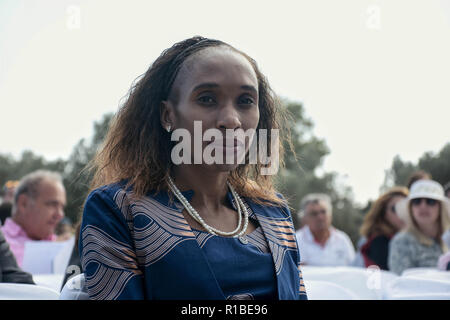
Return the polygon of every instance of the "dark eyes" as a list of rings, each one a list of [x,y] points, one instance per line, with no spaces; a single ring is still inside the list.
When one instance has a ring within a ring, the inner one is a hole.
[[[207,104],[211,104],[215,103],[215,101],[213,97],[211,96],[202,96],[198,98],[198,100],[200,103]]]
[[[208,105],[212,105],[216,103],[216,100],[214,96],[206,95],[202,96],[201,96],[196,100],[202,104]],[[248,96],[243,96],[238,99],[238,105],[249,106],[254,104],[255,103],[253,98]]]
[[[248,97],[244,97],[239,100],[240,102],[238,103],[242,104],[246,104],[249,105],[254,104],[254,100],[252,98]]]

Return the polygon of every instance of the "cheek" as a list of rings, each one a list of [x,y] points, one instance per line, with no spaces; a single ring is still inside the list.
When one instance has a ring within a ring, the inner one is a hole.
[[[423,221],[422,220],[420,215],[419,215],[417,211],[413,210],[412,209],[412,213],[411,215],[414,221],[419,222]]]
[[[246,120],[248,128],[251,128],[256,129],[259,123],[260,117],[259,108],[254,108],[254,111],[249,114]]]
[[[440,216],[440,211],[439,207],[435,207],[434,209],[433,207],[432,214],[433,220],[438,220]]]
[[[35,213],[34,218],[36,224],[44,225],[47,224],[48,220],[50,220],[53,214],[54,210],[51,209],[46,207],[40,207],[42,208],[38,208]]]
[[[175,114],[174,125],[177,128],[185,128],[189,130],[190,131],[193,127],[193,121],[191,121],[190,116],[192,113],[186,111],[184,107],[177,106],[177,109],[174,114]]]
[[[396,219],[397,217],[391,213],[386,213],[385,217],[387,221],[391,223],[395,223],[397,219]]]

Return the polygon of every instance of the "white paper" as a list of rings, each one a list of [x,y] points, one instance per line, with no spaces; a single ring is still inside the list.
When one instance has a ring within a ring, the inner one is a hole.
[[[61,243],[64,243],[64,247],[57,253],[53,260],[52,269],[52,273],[57,274],[64,274],[68,265],[71,256],[75,241],[75,237],[73,237],[68,240]]]
[[[24,257],[22,267],[23,270],[33,274],[43,274],[64,273],[66,267],[70,257],[74,242],[73,238],[63,242],[45,241],[29,241],[25,243]]]

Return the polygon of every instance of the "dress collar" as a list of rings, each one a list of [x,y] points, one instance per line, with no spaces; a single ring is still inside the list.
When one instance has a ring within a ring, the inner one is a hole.
[[[230,205],[233,209],[237,210],[237,208],[233,195],[229,189],[228,188],[226,196],[226,200]],[[190,202],[191,202],[193,197],[195,194],[194,190],[190,189],[183,191],[180,190],[181,194]],[[172,194],[174,200],[177,207],[182,207],[182,205],[178,198],[174,195]],[[167,191],[167,198],[171,192],[172,191]]]

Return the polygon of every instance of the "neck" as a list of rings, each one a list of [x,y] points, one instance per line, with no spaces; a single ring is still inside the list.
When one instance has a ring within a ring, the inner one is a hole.
[[[311,230],[311,232],[313,236],[316,241],[322,244],[326,243],[330,235],[330,233],[329,229],[323,229],[319,230]]]
[[[22,214],[15,213],[11,218],[14,222],[22,228],[22,229],[27,235],[30,239],[35,240],[42,240],[38,238],[27,232],[24,226],[25,225],[24,220],[24,218]]]
[[[224,205],[228,188],[227,184],[228,172],[209,172],[200,166],[198,165],[181,165],[174,168],[172,177],[176,185],[180,191],[190,190],[194,190],[194,196],[190,204],[195,207],[205,207],[209,209],[209,211],[218,211],[220,207]]]
[[[11,218],[17,225],[22,226],[22,220],[20,215],[16,213],[12,215]]]
[[[431,238],[436,239],[438,238],[439,228],[438,224],[436,223],[433,224],[420,226],[420,230],[426,235]]]

